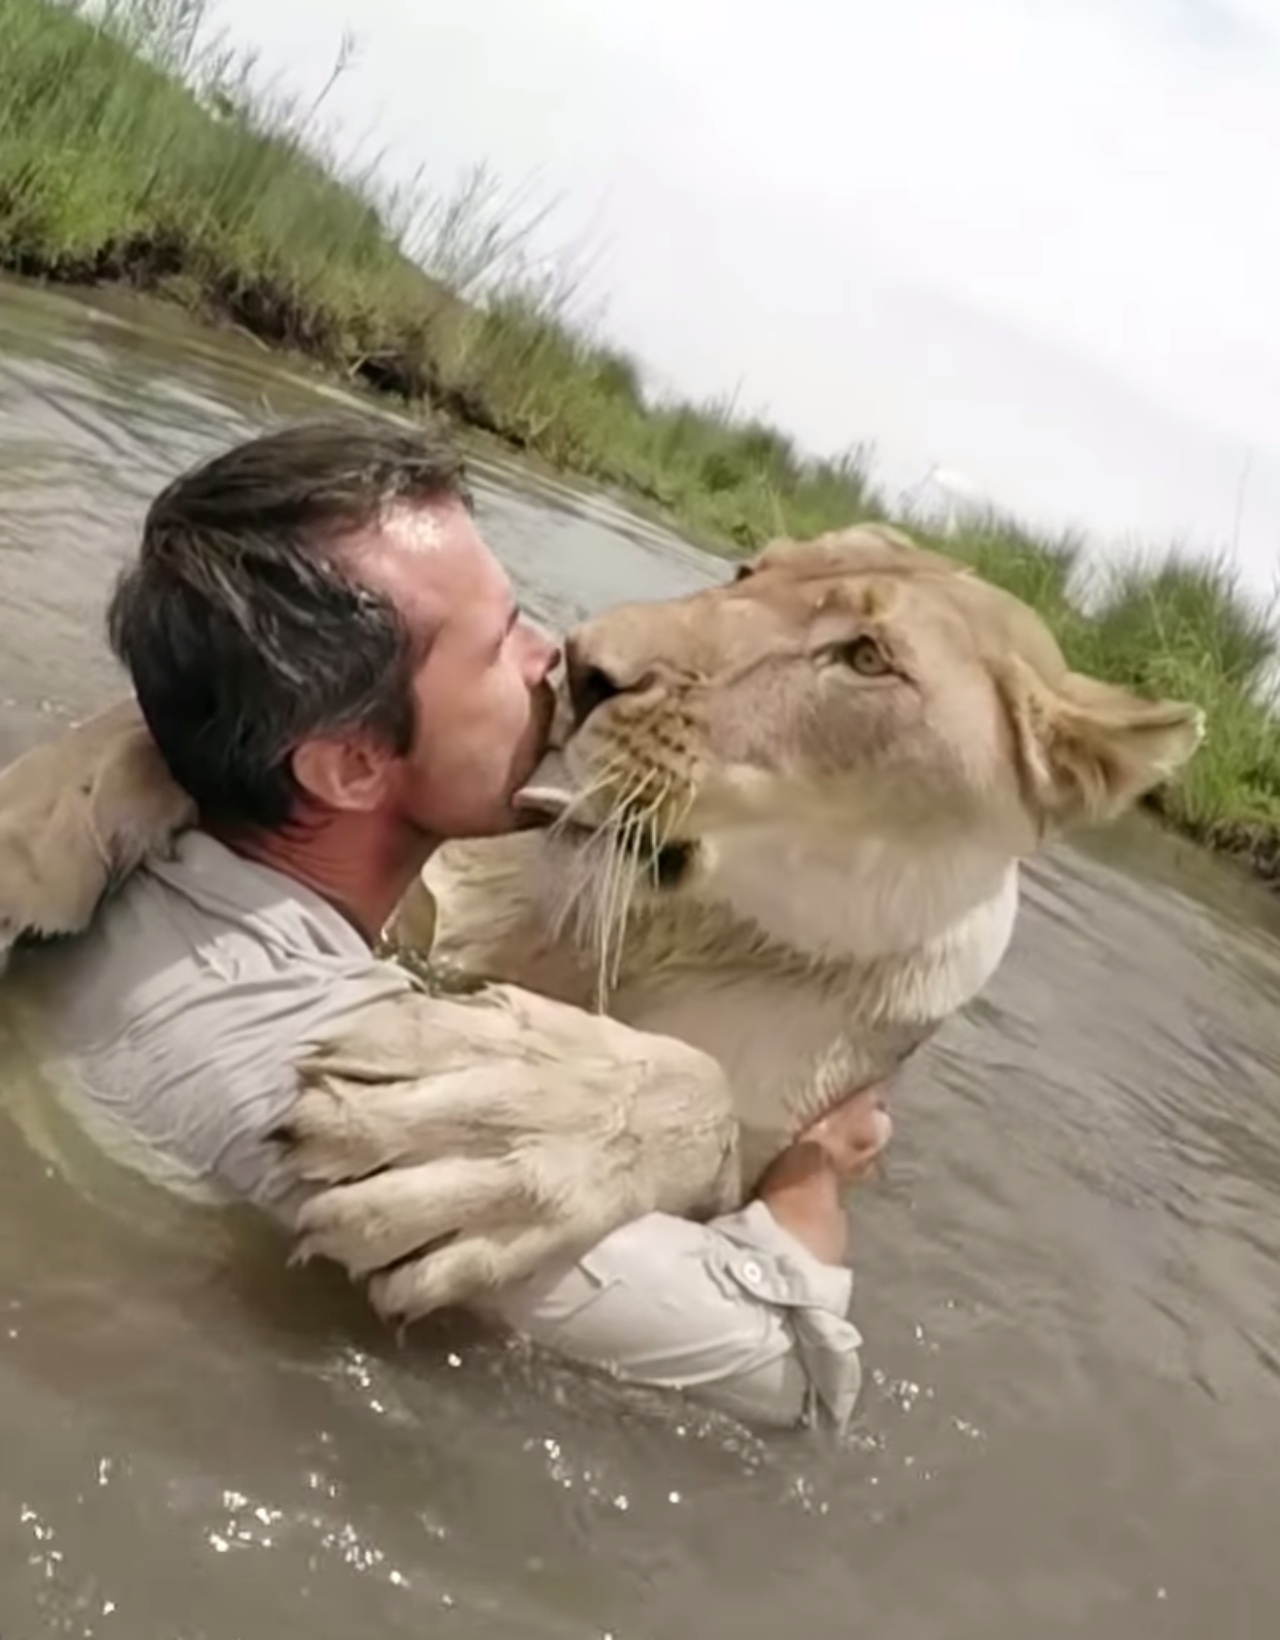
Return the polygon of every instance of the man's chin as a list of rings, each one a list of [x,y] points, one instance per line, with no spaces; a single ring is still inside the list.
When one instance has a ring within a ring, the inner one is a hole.
[[[478,839],[501,836],[537,829],[549,823],[534,807],[525,801],[527,782],[523,781],[493,812],[482,818],[477,817],[476,823],[467,829],[466,836]]]

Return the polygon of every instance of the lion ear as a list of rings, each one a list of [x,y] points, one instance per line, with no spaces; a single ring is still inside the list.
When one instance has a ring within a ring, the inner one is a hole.
[[[1050,686],[1016,657],[1004,664],[1001,687],[1013,728],[1024,786],[1042,824],[1056,830],[1074,825],[1105,822],[1120,815],[1146,793],[1183,768],[1204,737],[1204,712],[1192,703],[1168,700],[1152,701],[1083,674],[1067,673]]]

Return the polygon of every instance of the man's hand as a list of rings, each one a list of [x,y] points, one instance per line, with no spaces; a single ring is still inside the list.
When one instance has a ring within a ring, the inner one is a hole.
[[[369,1281],[372,1303],[387,1318],[407,1322],[440,1307],[478,1301],[558,1260],[571,1261],[621,1225],[652,1211],[701,1217],[739,1205],[737,1125],[719,1063],[686,1045],[508,986],[495,985],[460,999],[413,992],[361,1008],[300,1067],[301,1093],[278,1135],[293,1173],[321,1189],[301,1209],[299,1257],[328,1256]]]
[[[799,1140],[819,1144],[841,1183],[850,1184],[863,1180],[889,1144],[893,1133],[893,1122],[888,1110],[883,1086],[876,1085],[853,1095],[802,1133]]]
[[[776,1221],[824,1263],[841,1264],[847,1255],[848,1222],[841,1198],[843,1188],[865,1178],[892,1138],[893,1124],[886,1107],[882,1087],[877,1086],[859,1092],[801,1133],[765,1172],[757,1193]]]

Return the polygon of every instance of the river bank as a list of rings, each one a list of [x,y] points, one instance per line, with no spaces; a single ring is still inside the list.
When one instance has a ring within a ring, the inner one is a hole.
[[[886,513],[860,448],[834,457],[806,457],[782,431],[723,406],[650,401],[639,364],[575,323],[569,285],[524,257],[529,218],[508,207],[494,181],[478,171],[447,196],[406,195],[380,183],[376,162],[354,163],[323,124],[322,99],[304,109],[258,89],[253,62],[207,30],[199,0],[112,0],[92,11],[47,0],[0,0],[0,270],[63,284],[124,284],[184,306],[422,413],[442,414],[657,511],[713,551],[749,551],[774,534],[804,535]],[[995,516],[944,539],[913,529],[1027,600],[1046,617],[1073,663],[1141,690],[1195,699],[1208,710],[1209,739],[1183,778],[1152,804],[1167,823],[1280,885],[1280,735],[1267,680],[1280,649],[1272,618],[1243,595],[1225,564],[1166,554],[1124,561],[1083,597],[1083,542],[1046,540]]]

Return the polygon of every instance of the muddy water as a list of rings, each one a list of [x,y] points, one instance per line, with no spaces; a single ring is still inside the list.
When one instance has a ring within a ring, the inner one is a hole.
[[[1137,825],[1030,871],[1017,945],[989,994],[934,1047],[901,1092],[899,1136],[888,1172],[855,1206],[860,1308],[871,1378],[858,1429],[845,1445],[753,1435],[674,1404],[609,1393],[461,1328],[423,1329],[404,1350],[386,1342],[343,1281],[280,1270],[280,1249],[248,1223],[213,1227],[105,1170],[55,1124],[21,1060],[9,1052],[0,1120],[0,1637],[103,1636],[131,1640],[373,1640],[456,1635],[462,1640],[690,1640],[703,1635],[831,1640],[1134,1640],[1274,1635],[1280,1623],[1280,930],[1276,904],[1216,865]],[[200,334],[164,314],[0,289],[0,756],[49,733],[119,687],[98,632],[104,593],[150,492],[180,466],[268,421],[324,401],[245,342]],[[658,532],[554,484],[483,462],[478,473],[484,527],[535,608],[558,621],[622,596],[674,590],[720,572]]]

